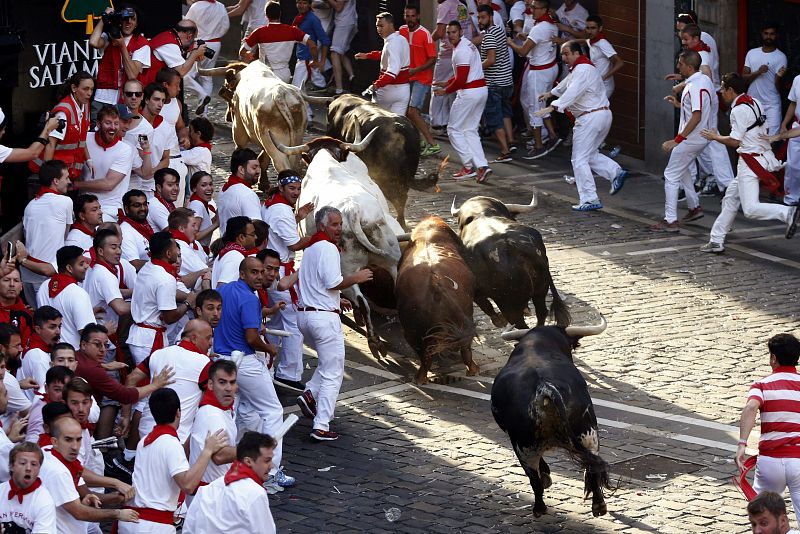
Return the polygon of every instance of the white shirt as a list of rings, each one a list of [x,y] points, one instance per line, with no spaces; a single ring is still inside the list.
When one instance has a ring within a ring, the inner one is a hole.
[[[167,125],[166,131],[169,137],[169,143],[168,147],[170,151],[170,156],[180,156],[180,145],[176,129],[176,125],[180,117],[181,112],[181,108],[177,98],[172,98],[169,102],[164,104],[160,113],[163,118],[163,122],[162,125]]]
[[[274,534],[276,530],[269,506],[267,494],[263,487],[249,478],[235,481],[225,486],[224,478],[220,477],[210,484],[199,489],[189,508],[183,528],[183,534],[209,534],[214,533],[237,534]]]
[[[95,135],[89,134],[86,140],[87,150],[92,161],[93,173],[92,180],[105,178],[110,170],[124,174],[122,179],[110,192],[95,192],[101,205],[104,215],[108,217],[114,217],[118,210],[123,208],[122,197],[130,188],[130,180],[132,169],[141,167],[141,160],[130,145],[124,142],[117,142],[111,147],[107,149],[100,147],[97,143]]]
[[[167,43],[152,50],[152,54],[161,61],[171,68],[181,66],[185,61],[180,48],[176,43]]]
[[[51,365],[50,353],[46,353],[42,349],[34,348],[25,353],[21,367],[18,371],[17,379],[32,378],[40,385],[39,391],[43,393],[45,388],[45,384],[46,374]],[[23,391],[27,398],[32,402],[37,398],[35,394],[36,389],[28,389]]]
[[[9,440],[4,430],[0,428],[0,481],[4,482],[10,479],[9,463],[10,451],[16,444]]]
[[[600,76],[598,69],[590,64],[577,64],[565,79],[553,89],[552,94],[559,97],[550,104],[561,112],[568,108],[576,117],[593,110],[608,106],[608,100],[606,96],[605,87]]]
[[[479,80],[484,78],[480,54],[478,48],[463,36],[454,49],[452,57],[452,61],[454,72],[460,66],[469,65],[469,72],[467,76],[467,83]]]
[[[23,225],[25,237],[25,244],[31,258],[35,258],[50,264],[57,270],[56,257],[57,250],[64,246],[67,226],[73,223],[73,203],[71,198],[65,195],[48,193],[30,201],[25,208],[23,216]],[[47,278],[31,272],[23,267],[21,271],[24,281],[42,281]]]
[[[122,140],[134,149],[134,153],[138,156],[138,149],[141,148],[138,137],[141,135],[147,136],[151,151],[151,165],[154,158],[153,154],[154,148],[153,144],[154,136],[154,130],[151,124],[147,120],[142,117],[136,126],[126,132]],[[132,179],[130,185],[131,189],[137,188],[146,191],[154,191],[154,184],[152,176],[145,179],[139,173],[134,170],[131,175],[137,179]],[[157,160],[160,161],[160,153]]]
[[[149,262],[142,267],[138,274],[131,301],[131,314],[134,322],[165,328],[166,324],[160,319],[160,312],[177,309],[176,297],[177,285],[177,279],[160,266]],[[130,327],[128,343],[141,347],[151,347],[155,338],[156,331],[151,328],[144,328],[135,324]]]
[[[610,58],[618,54],[608,39],[599,39],[596,43],[592,44],[587,41],[590,53],[590,59],[596,67],[601,78],[605,77],[611,67]],[[614,77],[602,80],[606,88],[607,95],[614,91]]]
[[[222,410],[212,405],[204,405],[198,409],[191,428],[189,464],[194,465],[197,461],[205,445],[205,441],[208,434],[223,430],[227,433],[228,440],[230,444],[236,443],[237,429],[233,410]],[[202,478],[203,482],[209,483],[223,476],[232,464],[217,465],[211,460]]]
[[[527,36],[527,40],[533,41],[534,45],[528,53],[529,65],[534,66],[543,66],[551,63],[556,60],[556,46],[551,39],[559,34],[557,26],[549,22],[543,21],[534,24]]]
[[[334,13],[334,22],[336,26],[340,26],[342,27],[357,24],[358,18],[356,10],[356,0],[344,0],[344,5],[341,11]]]
[[[172,436],[166,435],[160,436],[148,446],[144,445],[146,436],[143,435],[137,447],[135,465],[132,484],[136,489],[136,495],[129,504],[135,507],[151,508],[156,510],[175,511],[177,507],[180,490],[173,477],[190,469],[184,449],[180,442]]]
[[[340,256],[336,245],[327,241],[320,241],[304,250],[302,266],[299,270],[298,291],[299,307],[311,307],[321,310],[336,310],[340,308],[340,290],[329,289],[339,285],[343,279],[341,271]]]
[[[173,139],[175,132],[175,127],[163,119],[160,124],[154,128],[153,135],[151,142],[151,164],[156,167],[160,162],[163,155],[164,151],[168,151],[172,156],[172,150],[175,139]],[[145,185],[148,186],[152,183],[152,190],[155,191],[154,179],[147,181]]]
[[[207,148],[203,146],[197,146],[186,150],[181,150],[182,159],[188,170],[187,174],[190,178],[195,172],[202,171],[211,174],[212,156],[211,151]]]
[[[96,88],[94,96],[94,100],[106,104],[116,105],[119,101],[122,86],[120,89],[106,89]],[[149,45],[145,45],[130,54],[132,60],[140,62],[144,70],[150,67],[150,62],[151,50]],[[111,45],[111,41],[107,33],[103,33],[102,37],[105,41],[106,45],[104,51],[108,49]],[[124,37],[124,45],[128,46],[133,35]],[[127,80],[127,75],[123,75],[123,80]],[[121,69],[124,69],[124,65],[121,63]]]
[[[4,145],[0,145],[0,163],[4,162],[11,154],[13,150],[11,147],[8,147]]]
[[[395,31],[385,39],[380,61],[380,71],[390,73],[396,77],[401,70],[408,70],[410,63],[410,46],[408,41],[399,32]]]
[[[740,145],[737,150],[738,153],[760,154],[764,154],[771,151],[771,146],[768,141],[761,139],[761,135],[766,135],[768,126],[766,122],[760,126],[756,126],[747,131],[756,122],[757,114],[762,115],[764,108],[762,103],[756,99],[754,99],[753,105],[742,103],[737,104],[739,97],[733,101],[730,113],[731,130],[730,137],[739,141]]]
[[[154,197],[149,200],[148,211],[148,215],[147,219],[151,226],[156,232],[166,230],[168,226],[168,219],[170,212],[168,208],[158,199]]]
[[[198,241],[196,241],[192,244],[180,239],[175,239],[181,251],[181,266],[178,275],[183,276],[208,268],[207,262],[208,257]],[[198,288],[202,280],[198,278]],[[198,248],[195,250],[194,246]]]
[[[239,279],[239,266],[241,262],[245,257],[242,253],[236,250],[232,250],[225,253],[221,259],[218,255],[214,260],[212,268],[211,288],[216,289],[220,283],[229,283]]]
[[[81,247],[84,251],[84,255],[88,258],[89,257],[89,252],[93,245],[93,237],[80,230],[75,229],[71,229],[67,235],[64,244],[65,246],[69,245]]]
[[[88,293],[76,283],[71,284],[62,290],[53,299],[49,295],[49,283],[43,283],[37,293],[37,306],[49,305],[57,309],[63,316],[62,320],[60,341],[70,343],[74,348],[79,348],[80,336],[80,331],[88,324],[96,322],[91,303]]]
[[[687,137],[697,140],[701,139],[700,133],[703,129],[707,129],[715,126],[715,121],[712,123],[712,115],[716,118],[717,108],[713,106],[712,94],[716,96],[711,79],[701,72],[696,72],[687,79],[681,97],[680,119],[679,132],[683,131],[694,111],[701,111],[701,119],[694,129]]]
[[[121,250],[122,248],[122,258],[128,261],[142,260],[149,261],[149,240],[145,237],[127,222],[123,222],[120,226],[122,237]]]
[[[572,9],[567,12],[566,7],[563,3],[556,11],[556,16],[561,23],[567,25],[574,31],[581,31],[585,30],[586,24],[586,20],[589,15],[588,11],[580,4],[576,3]],[[562,32],[562,36],[572,40],[572,35]]]
[[[768,53],[763,52],[761,46],[750,50],[746,55],[744,66],[749,68],[752,73],[757,72],[762,65],[768,65],[768,70],[751,81],[747,91],[749,95],[763,103],[776,106],[780,106],[780,95],[775,83],[778,71],[782,68],[787,68],[787,57],[783,52],[777,49]]]
[[[19,502],[18,497],[8,498],[10,487],[10,481],[0,484],[0,523],[13,523],[32,534],[51,534],[56,532],[56,510],[53,500],[47,488],[42,485],[31,493],[23,496],[23,503]]]
[[[200,226],[200,231],[204,231],[210,227],[213,223],[214,214],[210,210],[206,208],[203,202],[196,200],[192,200],[188,206],[197,216],[202,218]],[[210,246],[212,236],[210,235],[199,241],[203,246]],[[216,208],[216,202],[212,199],[208,204]]]
[[[86,278],[84,284],[84,288],[89,296],[93,308],[100,306],[104,308],[103,314],[98,320],[115,322],[115,324],[119,324],[119,317],[110,305],[111,302],[117,299],[124,301],[119,285],[119,278],[108,269],[98,263],[87,272]],[[129,288],[134,287],[129,284]]]
[[[242,22],[246,29],[246,34],[251,33],[254,29],[267,23],[265,12],[265,9],[267,0],[253,0],[249,6],[246,9],[242,16]]]
[[[7,370],[3,377],[3,382],[6,388],[8,396],[8,405],[5,413],[0,416],[3,425],[7,428],[13,416],[19,412],[30,408],[31,402],[23,392],[16,377]],[[3,432],[0,441],[4,438],[7,440],[7,438]],[[6,461],[4,469],[8,470],[8,465]]]
[[[166,367],[171,366],[175,374],[174,383],[166,387],[174,390],[180,399],[181,415],[178,436],[181,443],[185,442],[189,437],[201,397],[203,392],[200,388],[200,381],[206,382],[208,375],[208,370],[212,361],[206,356],[175,345],[156,350],[149,358],[149,368],[151,377],[158,375]],[[139,425],[139,435],[143,437],[151,432],[155,424],[149,405],[145,403]]]
[[[206,41],[223,37],[229,29],[230,23],[224,3],[215,1],[198,0],[190,6],[184,18],[194,21],[197,26],[198,30],[197,38]]]
[[[273,204],[268,209],[264,206],[261,207],[263,221],[269,226],[268,235],[268,247],[279,253],[282,263],[286,263],[295,257],[294,251],[289,250],[288,246],[296,245],[300,239],[294,212],[292,207],[286,204]]]
[[[509,19],[513,22],[524,20],[525,14],[525,2],[522,0],[517,0],[511,7],[509,10]]]
[[[42,410],[46,403],[42,397],[37,396],[31,405],[28,416],[28,422],[25,440],[37,444],[40,436],[44,431],[43,424]]]
[[[44,451],[44,458],[39,475],[45,488],[49,491],[56,509],[56,522],[58,534],[85,534],[88,526],[87,522],[77,520],[67,511],[62,507],[66,503],[80,500],[79,494],[76,488],[70,472],[66,466],[51,453],[52,449]]]
[[[711,56],[710,63],[710,67],[713,72],[719,73],[719,58],[718,47],[716,42],[714,38],[708,33],[704,31],[701,31],[701,40],[711,49],[710,56]]]
[[[224,235],[228,219],[237,216],[246,216],[254,220],[260,218],[261,214],[260,202],[258,196],[252,188],[242,184],[234,184],[224,191],[220,191],[217,202],[220,227],[220,235]]]

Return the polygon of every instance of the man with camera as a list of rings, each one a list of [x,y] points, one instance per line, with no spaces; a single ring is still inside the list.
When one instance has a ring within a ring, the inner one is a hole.
[[[12,148],[0,144],[0,163],[15,163],[31,161],[38,156],[42,149],[42,146],[47,146],[48,142],[47,138],[52,131],[59,127],[60,123],[60,119],[47,115],[40,136],[27,148]],[[7,124],[6,117],[2,109],[0,109],[0,140],[5,132]]]
[[[136,80],[150,65],[151,52],[148,40],[138,31],[138,11],[132,6],[126,6],[116,11],[112,8],[107,8],[89,38],[89,43],[93,48],[104,51],[98,65],[96,90],[92,106],[93,119],[103,104],[116,105],[120,99],[120,91],[127,80]]]
[[[196,21],[198,30],[196,45],[206,44],[207,48],[205,55],[196,66],[205,69],[213,68],[215,63],[214,58],[221,48],[221,39],[228,31],[230,22],[225,5],[215,0],[199,0],[192,3],[184,18],[189,20]],[[185,78],[186,86],[198,94],[200,104],[194,113],[201,116],[205,114],[206,108],[210,101],[213,88],[213,79],[208,76],[201,76],[193,68]]]
[[[185,77],[199,60],[206,55],[207,47],[206,43],[198,44],[190,53],[189,51],[194,43],[198,30],[195,22],[188,19],[182,19],[173,28],[158,34],[150,40],[151,54],[150,59],[150,68],[140,76],[140,80],[145,87],[150,83],[154,82],[159,71],[165,67],[174,68],[181,77]]]

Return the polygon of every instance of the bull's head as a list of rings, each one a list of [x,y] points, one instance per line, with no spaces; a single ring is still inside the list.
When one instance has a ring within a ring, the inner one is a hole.
[[[244,62],[232,62],[226,66],[207,69],[198,68],[198,73],[203,76],[224,76],[225,80],[218,94],[224,100],[228,103],[228,109],[226,115],[226,121],[232,122],[232,111],[230,105],[237,86],[240,80],[240,73],[248,64]]]
[[[358,135],[354,143],[347,143],[327,136],[319,137],[302,145],[287,147],[275,139],[270,131],[270,136],[272,141],[279,150],[285,154],[290,155],[301,155],[306,163],[310,164],[314,157],[320,150],[325,149],[339,162],[345,162],[349,152],[358,153],[364,150],[369,144],[377,133],[379,128],[375,127],[362,141]]]
[[[483,216],[491,217],[494,216],[505,217],[511,219],[515,219],[518,214],[531,212],[537,206],[538,202],[535,188],[532,193],[532,198],[530,204],[526,205],[512,204],[506,204],[494,198],[481,196],[473,197],[465,202],[460,208],[456,208],[456,201],[455,196],[451,207],[451,215],[458,220],[460,229],[472,222],[475,218]]]
[[[600,315],[600,324],[587,326],[568,326],[563,328],[567,336],[572,339],[575,344],[580,338],[593,335],[599,335],[607,329],[608,324],[604,316]],[[508,341],[515,341],[520,339],[526,335],[532,329],[516,329],[502,333],[501,338]]]

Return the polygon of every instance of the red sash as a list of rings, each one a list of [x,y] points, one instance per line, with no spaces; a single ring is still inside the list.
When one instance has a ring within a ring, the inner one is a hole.
[[[549,63],[542,65],[529,65],[529,70],[537,71],[540,70],[545,70],[550,68],[556,65],[556,61],[555,59]]]
[[[157,509],[126,506],[124,508],[133,510],[137,512],[141,520],[168,525],[174,525],[174,511],[157,510]]]
[[[166,327],[160,326],[156,326],[145,323],[135,323],[138,327],[154,330],[155,334],[154,340],[150,350],[150,354],[165,347],[164,335],[166,331]]]
[[[763,167],[755,157],[761,154],[755,154],[739,153],[740,157],[745,163],[756,175],[763,186],[775,195],[779,191],[782,185],[780,181],[770,172],[763,168]]]

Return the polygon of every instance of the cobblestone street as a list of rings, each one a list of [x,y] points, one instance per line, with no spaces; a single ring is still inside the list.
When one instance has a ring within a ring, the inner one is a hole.
[[[602,335],[585,339],[575,354],[576,364],[589,383],[600,425],[601,456],[612,465],[613,492],[607,496],[608,515],[593,519],[590,501],[583,501],[583,475],[563,454],[550,455],[554,483],[544,494],[549,513],[537,520],[532,516],[533,493],[507,439],[491,417],[489,401],[492,380],[514,348],[475,306],[479,335],[472,345],[481,375],[467,378],[459,358],[435,361],[430,385],[418,387],[412,381],[418,362],[399,341],[399,325],[389,320],[380,329],[393,348],[385,359],[373,359],[362,336],[346,328],[347,368],[333,429],[343,435],[337,442],[313,444],[305,418],[285,437],[284,464],[287,473],[298,478],[297,486],[271,497],[272,510],[280,532],[532,532],[553,533],[658,532],[749,532],[744,498],[732,484],[739,413],[751,382],[769,373],[766,339],[779,332],[797,332],[800,240],[785,241],[783,224],[750,222],[739,216],[725,255],[700,253],[719,208],[719,198],[703,198],[706,217],[676,234],[657,234],[648,230],[663,214],[663,189],[661,177],[634,171],[620,195],[608,197],[606,181],[596,180],[606,209],[588,214],[570,211],[577,198],[575,187],[564,182],[563,175],[571,173],[568,148],[562,148],[532,165],[518,158],[513,164],[494,164],[490,183],[453,182],[454,162],[440,181],[441,193],[412,191],[406,214],[411,226],[428,213],[449,217],[450,205],[480,194],[525,204],[536,187],[540,206],[519,219],[539,229],[544,237],[556,286],[571,308],[574,324],[593,324],[601,312],[610,325]],[[218,129],[214,145],[215,178],[220,185],[227,175],[232,144],[221,101],[215,98],[211,117]],[[309,351],[305,379],[310,377],[317,358]],[[298,412],[292,396],[283,398],[287,413]],[[490,160],[498,154],[493,144],[486,144]],[[425,163],[430,168],[439,162],[435,157]]]

